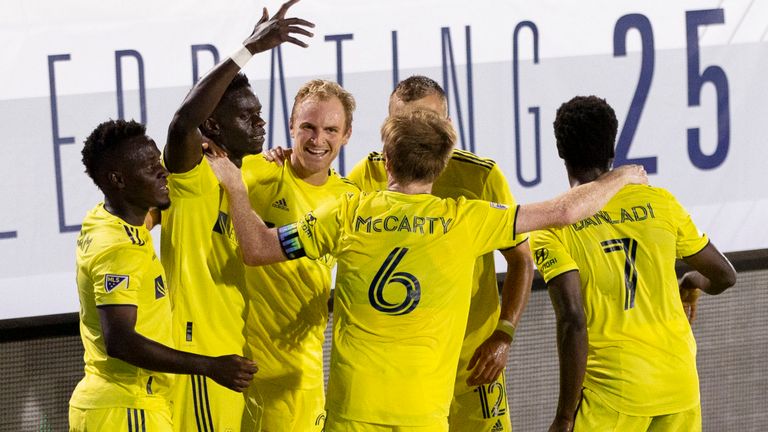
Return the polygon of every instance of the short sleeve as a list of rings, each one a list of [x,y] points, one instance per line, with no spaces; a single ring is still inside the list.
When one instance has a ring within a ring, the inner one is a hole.
[[[215,190],[217,191],[219,187],[219,183],[206,158],[204,156],[200,163],[190,170],[183,173],[171,173],[168,177],[170,196],[171,200],[175,199],[196,198],[202,195],[208,194]]]
[[[678,258],[684,258],[695,254],[702,250],[709,242],[708,238],[704,233],[700,232],[694,223],[690,215],[682,206],[675,197],[669,194],[669,198],[671,203],[670,208],[676,228],[676,253]]]
[[[509,207],[502,204],[480,200],[465,200],[461,197],[458,202],[462,209],[461,213],[468,227],[466,242],[468,247],[472,246],[478,256],[498,249],[504,249],[515,246],[518,242],[515,232],[515,224],[519,206]]]
[[[146,251],[136,247],[127,246],[113,249],[96,258],[91,268],[94,296],[96,306],[113,305],[137,305],[146,263]]]
[[[505,205],[511,207],[516,207],[517,203],[511,192],[509,185],[505,177],[498,164],[494,164],[486,180],[481,199]],[[526,233],[516,236],[515,246],[523,242],[528,239],[528,234]]]
[[[361,191],[371,192],[387,189],[387,181],[386,172],[384,168],[384,162],[381,154],[374,152],[367,157],[358,162],[346,176],[346,178],[355,184]]]
[[[579,270],[578,266],[571,256],[566,246],[553,230],[542,230],[535,231],[530,234],[533,258],[539,271],[546,282],[564,273],[575,270]]]

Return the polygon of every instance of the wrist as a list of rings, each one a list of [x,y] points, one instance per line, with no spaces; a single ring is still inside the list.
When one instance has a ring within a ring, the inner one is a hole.
[[[241,46],[239,49],[232,53],[229,57],[235,64],[237,64],[240,69],[243,69],[247,63],[253,56],[249,49],[245,46]]]
[[[509,337],[510,344],[514,339],[515,332],[516,328],[514,324],[510,321],[505,319],[499,319],[498,324],[497,322],[496,330],[505,334]]]

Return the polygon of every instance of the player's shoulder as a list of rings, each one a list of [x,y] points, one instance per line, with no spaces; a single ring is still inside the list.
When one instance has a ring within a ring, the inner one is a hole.
[[[145,227],[131,225],[119,218],[110,214],[101,205],[90,211],[84,220],[80,234],[77,241],[77,245],[80,255],[95,256],[115,250],[122,249],[134,250],[138,253],[144,253],[140,250],[151,241],[149,232]]]
[[[496,162],[493,160],[488,158],[484,158],[466,150],[454,149],[450,160],[449,161],[449,166],[453,165],[462,169],[476,169],[489,171],[496,167]]]
[[[369,153],[365,160],[366,162],[373,163],[383,163],[384,161],[384,156],[381,152],[375,151],[370,153]]]

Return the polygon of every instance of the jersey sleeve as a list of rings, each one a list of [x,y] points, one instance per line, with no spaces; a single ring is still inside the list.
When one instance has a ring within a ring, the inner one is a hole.
[[[517,203],[511,192],[509,185],[505,177],[498,164],[494,163],[493,167],[490,172],[486,180],[481,198],[484,200],[501,204],[511,207],[516,207]],[[511,246],[516,246],[528,239],[528,233],[524,233],[516,237],[516,243]]]
[[[138,305],[138,295],[140,291],[146,262],[146,252],[138,248],[128,246],[111,249],[95,259],[91,269],[95,302],[96,306],[115,305]]]
[[[676,233],[677,237],[676,244],[676,253],[678,258],[684,258],[695,254],[702,250],[709,242],[709,238],[696,227],[690,215],[677,200],[672,194],[668,194],[671,202],[670,210],[676,226]]]
[[[533,258],[539,271],[546,282],[568,271],[579,270],[578,266],[570,254],[566,246],[553,230],[542,230],[535,231],[530,234]]]
[[[289,224],[278,228],[278,237],[283,251],[289,259],[297,259],[305,256],[313,259],[317,259],[336,250],[342,227],[342,212],[341,199],[327,203],[308,213],[296,223]]]
[[[194,198],[210,193],[213,190],[219,188],[219,183],[206,158],[204,156],[200,163],[190,170],[183,173],[171,173],[168,177],[170,196],[171,200],[177,199]]]
[[[461,197],[459,202],[462,206],[468,229],[466,244],[475,247],[477,252],[481,255],[497,249],[504,249],[514,246],[518,241],[515,232],[515,223],[519,206],[510,207],[497,203],[480,200],[465,200]]]

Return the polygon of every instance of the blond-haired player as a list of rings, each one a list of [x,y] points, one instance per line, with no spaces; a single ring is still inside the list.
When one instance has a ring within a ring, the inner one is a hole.
[[[262,265],[306,256],[316,259],[329,253],[337,259],[338,268],[334,314],[334,335],[327,400],[326,432],[353,431],[447,431],[449,407],[453,394],[453,385],[470,302],[474,262],[479,255],[515,244],[518,232],[570,223],[592,213],[627,182],[647,180],[641,167],[628,167],[550,201],[510,208],[487,201],[439,198],[430,194],[433,181],[440,175],[451,155],[456,136],[449,121],[430,111],[412,111],[388,119],[381,129],[389,181],[387,190],[371,193],[348,194],[307,214],[298,222],[270,229],[252,209],[239,171],[224,157],[210,162],[228,193],[234,226],[247,264]]]

